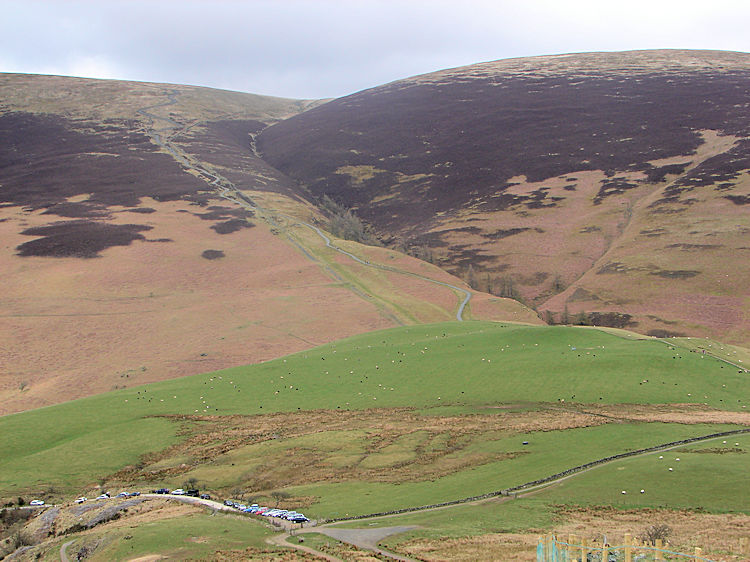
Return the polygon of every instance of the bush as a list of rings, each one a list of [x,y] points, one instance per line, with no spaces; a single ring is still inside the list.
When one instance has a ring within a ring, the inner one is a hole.
[[[667,524],[656,524],[650,526],[640,535],[637,538],[642,541],[650,544],[654,544],[656,540],[660,540],[665,543],[672,530]]]

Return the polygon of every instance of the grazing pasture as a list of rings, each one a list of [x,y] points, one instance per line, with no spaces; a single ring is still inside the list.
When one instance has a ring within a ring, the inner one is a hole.
[[[93,485],[178,485],[192,477],[206,490],[271,500],[271,493],[281,491],[315,517],[336,518],[458,499],[518,485],[609,455],[737,427],[750,420],[744,407],[750,399],[746,373],[732,364],[654,339],[634,339],[598,330],[567,327],[541,327],[482,322],[448,323],[393,329],[355,337],[265,363],[122,390],[0,419],[0,495],[47,491],[49,496],[74,494]]]

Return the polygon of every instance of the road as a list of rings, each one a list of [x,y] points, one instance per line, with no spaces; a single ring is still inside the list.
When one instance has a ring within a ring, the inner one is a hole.
[[[218,195],[263,218],[273,226],[280,227],[273,219],[273,213],[261,207],[236,187],[231,181],[201,165],[198,161],[179,150],[169,139],[170,135],[164,134],[170,131],[174,134],[184,127],[169,117],[164,117],[154,114],[150,110],[161,108],[176,104],[179,91],[173,90],[166,93],[167,101],[138,109],[137,113],[151,119],[151,134],[155,143],[169,152],[180,164],[196,173],[217,190]],[[472,296],[472,292],[464,288],[414,273],[383,265],[374,264],[338,247],[332,243],[330,238],[319,228],[311,224],[287,215],[278,215],[305,227],[316,233],[324,242],[327,247],[365,266],[380,270],[408,276],[451,289],[463,296],[455,316],[457,321],[463,321],[465,310]],[[289,236],[291,242],[302,251],[304,255],[313,261],[317,260]],[[168,125],[164,128],[158,130],[155,125],[156,121],[163,121]],[[339,280],[343,281],[331,267],[326,270]],[[359,291],[350,287],[359,297],[366,297]]]

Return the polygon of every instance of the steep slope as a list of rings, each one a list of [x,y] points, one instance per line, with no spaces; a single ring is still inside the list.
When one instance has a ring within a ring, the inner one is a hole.
[[[439,265],[470,280],[475,286],[503,294],[524,296],[556,322],[579,313],[582,321],[629,327],[645,333],[711,335],[738,342],[750,341],[750,295],[748,291],[750,218],[747,205],[750,201],[750,54],[706,51],[643,51],[619,53],[594,53],[505,60],[444,71],[395,82],[331,102],[267,128],[259,135],[258,146],[267,162],[306,185],[317,198],[326,195],[353,209],[388,241],[408,247],[420,255],[432,255]]]
[[[450,287],[433,285],[420,278],[365,267],[325,246],[323,239],[293,217],[316,220],[321,216],[300,186],[258,158],[252,150],[253,135],[269,124],[316,104],[184,86],[4,74],[0,78],[0,256],[0,315],[0,360],[0,414],[41,406],[120,387],[269,359],[346,336],[400,324],[453,318],[460,299]],[[523,307],[484,298],[476,310],[485,317],[537,321],[535,315]],[[442,271],[409,258],[398,267],[454,285],[462,283]],[[402,258],[385,250],[372,250],[371,261],[394,263]]]

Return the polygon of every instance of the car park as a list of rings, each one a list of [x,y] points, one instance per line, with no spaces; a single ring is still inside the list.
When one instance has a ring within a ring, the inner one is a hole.
[[[33,500],[28,504],[31,506],[41,506],[45,505],[45,502],[42,500]]]
[[[75,501],[76,504],[79,504],[83,503],[87,501],[87,497],[82,496],[78,498]]]

